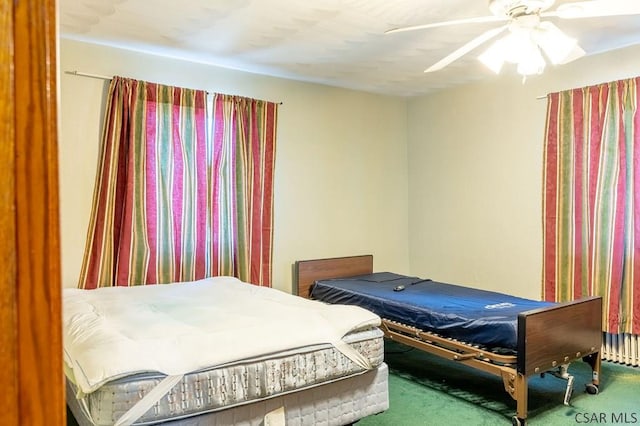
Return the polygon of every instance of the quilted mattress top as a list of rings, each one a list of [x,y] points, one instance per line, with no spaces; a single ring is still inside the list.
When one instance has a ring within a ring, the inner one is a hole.
[[[370,311],[354,306],[330,305],[294,296],[278,290],[248,284],[231,277],[216,277],[192,282],[132,287],[114,287],[91,290],[63,289],[63,323],[64,359],[71,378],[83,393],[90,393],[108,381],[139,372],[158,372],[169,375],[177,375],[264,355],[317,344],[332,344],[342,351],[345,345],[341,338],[351,331],[379,325],[381,319]]]

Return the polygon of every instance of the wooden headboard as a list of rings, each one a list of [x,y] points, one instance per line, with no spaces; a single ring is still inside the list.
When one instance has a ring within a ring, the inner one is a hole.
[[[316,280],[332,278],[337,278],[368,274],[373,272],[373,255],[361,255],[356,256],[296,261],[294,269],[294,281],[293,290],[294,294],[307,298],[310,297],[311,288]]]

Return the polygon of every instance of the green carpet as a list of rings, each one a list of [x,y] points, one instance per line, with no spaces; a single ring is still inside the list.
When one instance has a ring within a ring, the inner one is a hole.
[[[501,378],[386,340],[385,360],[390,368],[389,390],[390,396],[390,407],[386,412],[358,421],[357,426],[467,425],[482,426],[509,425],[516,409],[516,402],[505,392]],[[585,385],[591,381],[591,368],[585,362],[573,362],[568,371],[575,377],[574,390],[570,407],[563,404],[566,382],[548,374],[544,377],[534,376],[529,378],[529,397],[528,424],[545,426],[594,424],[640,424],[640,369],[603,362],[600,381],[600,391],[596,396],[585,393]]]

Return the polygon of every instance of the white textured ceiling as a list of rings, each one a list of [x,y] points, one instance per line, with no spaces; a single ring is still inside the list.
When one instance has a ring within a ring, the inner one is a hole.
[[[441,71],[425,74],[423,70],[483,32],[502,24],[472,24],[384,35],[389,28],[456,19],[490,15],[487,0],[155,0],[59,0],[60,37],[93,42],[202,62],[245,71],[390,95],[417,96],[462,83],[492,77],[491,73],[475,59],[484,49],[480,47]],[[640,43],[640,16],[570,20],[550,19],[569,35],[577,38],[588,55]],[[505,66],[502,72],[516,74],[513,66]],[[557,0],[556,5],[572,2]]]

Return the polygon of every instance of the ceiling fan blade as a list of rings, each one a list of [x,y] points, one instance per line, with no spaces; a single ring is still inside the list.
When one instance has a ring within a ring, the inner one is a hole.
[[[586,53],[579,45],[575,45],[570,53],[562,60],[557,64],[559,64],[563,65],[578,59],[586,55]]]
[[[400,32],[412,31],[432,28],[445,26],[475,23],[500,22],[506,21],[510,18],[506,17],[495,16],[491,15],[493,16],[488,16],[453,20],[427,24],[396,28],[385,31],[385,34],[390,34]]]
[[[587,1],[568,3],[560,5],[556,10],[543,13],[541,16],[554,16],[565,19],[574,19],[611,16],[632,15],[640,14],[640,1],[636,0],[594,0]]]
[[[426,73],[440,70],[461,57],[492,38],[493,38],[508,28],[508,24],[504,26],[487,31],[472,40],[444,58],[424,71]]]

